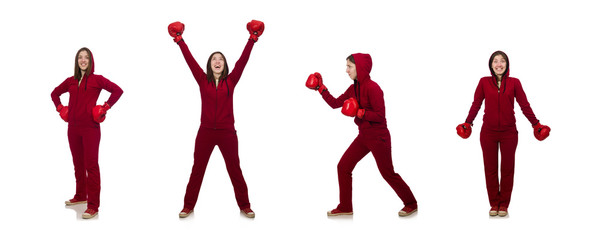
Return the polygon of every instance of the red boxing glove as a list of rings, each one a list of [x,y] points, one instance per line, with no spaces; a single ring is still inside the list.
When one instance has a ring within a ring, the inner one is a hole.
[[[458,135],[464,139],[466,139],[470,136],[472,132],[472,127],[471,129],[472,124],[468,123],[464,123],[462,124],[461,124],[456,127],[457,133]]]
[[[359,107],[358,103],[356,99],[352,97],[344,101],[343,105],[342,106],[341,113],[349,117],[355,117],[357,114]]]
[[[59,112],[61,118],[66,122],[68,122],[68,106],[66,106],[66,107],[61,104],[60,103],[57,107],[57,112]]]
[[[106,103],[103,105],[99,105],[95,106],[92,110],[93,119],[98,123],[102,123],[105,120],[106,116],[106,111],[110,109],[110,105]]]
[[[182,35],[185,28],[185,25],[182,23],[178,21],[170,24],[169,23],[168,29],[169,35],[173,37],[174,42],[178,43],[178,42],[182,40]]]
[[[546,139],[549,135],[551,130],[550,127],[549,127],[545,125],[541,125],[540,122],[533,126],[534,130],[534,135],[537,140],[542,141]]]
[[[306,82],[306,87],[311,88],[309,89],[318,90],[321,95],[323,91],[327,90],[326,85],[325,87],[323,83],[322,76],[317,72],[313,73],[315,74],[310,74]]]
[[[257,20],[253,20],[247,23],[247,30],[249,31],[250,35],[250,39],[256,42],[258,41],[258,37],[260,37],[261,36],[263,32],[265,27],[263,22]]]

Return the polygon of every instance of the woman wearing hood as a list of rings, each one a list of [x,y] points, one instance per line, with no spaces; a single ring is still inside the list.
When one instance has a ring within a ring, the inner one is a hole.
[[[382,176],[393,189],[406,206],[399,212],[399,216],[407,216],[417,211],[417,202],[409,187],[400,176],[394,171],[391,154],[391,137],[386,123],[384,98],[382,90],[376,82],[372,81],[369,75],[372,67],[372,61],[370,55],[357,53],[347,57],[347,67],[346,71],[353,83],[343,94],[336,98],[331,95],[323,83],[321,75],[317,73],[311,74],[306,83],[307,87],[318,91],[332,109],[342,107],[343,114],[354,118],[354,122],[359,126],[359,133],[340,160],[337,167],[340,195],[340,202],[337,208],[327,212],[327,216],[348,215],[353,215],[352,196],[352,172],[357,163],[371,151]]]
[[[94,74],[95,65],[91,51],[87,48],[81,48],[76,55],[75,61],[74,76],[68,78],[51,92],[51,98],[62,119],[68,123],[68,139],[73,159],[76,182],[76,193],[72,199],[65,201],[65,205],[87,204],[87,209],[81,216],[85,219],[92,218],[97,215],[100,202],[100,174],[98,162],[99,145],[101,136],[100,123],[105,120],[106,112],[116,103],[123,93],[121,88],[101,75]],[[102,105],[95,105],[102,89],[111,93],[109,99]],[[66,107],[61,104],[60,95],[69,91],[69,103]]]
[[[480,141],[483,155],[487,192],[491,208],[489,212],[489,216],[507,216],[513,185],[515,153],[518,142],[518,134],[514,109],[514,97],[520,106],[523,113],[532,125],[535,136],[540,142],[549,136],[550,128],[541,124],[534,114],[523,89],[520,80],[509,76],[509,61],[507,55],[501,51],[496,51],[491,56],[488,63],[491,72],[491,76],[481,78],[474,94],[474,99],[465,123],[458,125],[456,129],[459,136],[465,139],[470,136],[474,120],[484,100],[485,106],[482,128],[480,134]],[[498,170],[498,154],[501,150],[501,178],[499,181]]]
[[[233,96],[235,88],[249,59],[250,54],[255,42],[257,42],[264,29],[264,24],[259,21],[253,20],[246,25],[250,36],[240,57],[230,75],[226,59],[221,52],[215,52],[210,55],[207,65],[207,73],[201,68],[192,55],[182,36],[184,29],[184,24],[177,22],[171,23],[168,27],[169,33],[179,46],[188,65],[199,87],[202,103],[201,124],[196,137],[194,155],[194,162],[184,198],[184,206],[178,216],[182,218],[188,217],[193,211],[196,204],[206,168],[211,154],[215,146],[218,146],[223,156],[229,176],[232,182],[238,206],[242,214],[249,218],[254,218],[255,214],[250,207],[247,186],[242,173],[238,153],[238,139],[234,125],[233,104]]]

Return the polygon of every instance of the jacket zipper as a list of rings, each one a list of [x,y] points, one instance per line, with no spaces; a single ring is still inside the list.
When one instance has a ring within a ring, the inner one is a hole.
[[[497,94],[498,98],[497,97],[498,105],[498,116],[497,114],[498,118],[498,130],[500,127],[500,117],[501,113],[500,104],[500,95],[501,85],[504,84],[502,80],[501,83],[498,87],[498,96]]]
[[[217,119],[218,102],[218,86],[215,80],[215,110],[214,125],[214,129],[216,129]]]
[[[78,80],[77,85],[78,83],[76,94],[74,108],[72,109],[73,113],[73,125],[75,125],[76,121],[75,122],[76,115],[75,108],[76,110],[79,103],[79,97],[80,93],[79,95],[80,89],[80,83]],[[84,79],[79,80],[81,81]]]

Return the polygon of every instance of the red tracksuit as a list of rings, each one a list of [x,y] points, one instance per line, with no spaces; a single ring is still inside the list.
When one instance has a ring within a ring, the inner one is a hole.
[[[514,97],[520,106],[523,113],[533,125],[539,122],[535,116],[532,110],[521,85],[520,80],[509,76],[509,60],[506,58],[507,66],[506,71],[502,78],[500,87],[497,86],[497,79],[489,65],[492,76],[481,78],[475,92],[474,100],[470,109],[466,122],[472,124],[482,104],[485,99],[485,107],[481,132],[480,137],[481,146],[483,154],[487,191],[491,207],[498,206],[509,207],[513,185],[515,157],[515,153],[518,141],[518,132],[516,128],[516,121],[514,109]],[[498,151],[501,151],[501,183],[498,177]]]
[[[69,92],[68,133],[68,139],[73,159],[76,182],[76,193],[73,199],[80,200],[87,200],[87,208],[98,211],[100,203],[100,173],[98,163],[98,157],[100,138],[101,134],[100,129],[100,124],[93,120],[92,111],[102,89],[112,92],[107,102],[112,107],[118,100],[123,92],[121,88],[102,76],[93,74],[95,64],[93,60],[93,55],[90,55],[90,75],[82,79],[80,85],[78,80],[73,77],[69,77],[57,87],[54,90],[51,94],[52,100],[57,107],[61,102],[59,96],[68,91]]]
[[[355,60],[357,75],[357,80],[341,95],[337,98],[333,97],[328,91],[322,91],[322,98],[334,109],[342,106],[344,101],[352,97],[357,98],[360,108],[365,109],[365,113],[362,119],[355,117],[354,121],[359,127],[359,134],[352,143],[343,155],[337,167],[340,192],[340,203],[336,209],[346,212],[353,211],[352,200],[352,172],[357,163],[371,151],[380,172],[383,177],[394,190],[407,207],[417,208],[417,202],[409,187],[400,176],[399,174],[395,173],[392,163],[391,146],[391,138],[386,124],[384,99],[383,92],[377,83],[371,80],[370,73],[372,66],[372,61],[369,54],[352,54]]]
[[[182,40],[179,44],[184,57],[191,70],[194,77],[199,85],[202,102],[201,124],[195,141],[194,158],[194,163],[184,199],[184,208],[194,209],[209,159],[214,147],[218,146],[223,156],[229,176],[233,185],[237,203],[240,209],[249,208],[250,206],[247,186],[242,174],[238,153],[238,140],[234,126],[233,103],[233,95],[235,87],[238,82],[247,63],[254,44],[253,40],[248,40],[242,54],[231,73],[224,79],[219,82],[218,87],[213,83],[208,82],[206,74],[193,57],[190,52],[186,43]]]

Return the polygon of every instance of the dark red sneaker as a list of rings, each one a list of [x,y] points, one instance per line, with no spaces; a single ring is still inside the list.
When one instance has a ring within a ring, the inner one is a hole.
[[[332,210],[327,212],[327,216],[331,216],[348,215],[353,215],[353,212],[347,212],[341,211],[336,208]]]
[[[185,218],[188,217],[192,212],[193,214],[193,209],[185,208],[183,208],[179,214],[180,219],[181,218]]]
[[[73,198],[74,199],[72,199],[65,201],[65,205],[69,206],[73,205],[82,204],[84,204],[88,202],[85,200],[77,200]]]
[[[241,210],[241,213],[245,216],[249,218],[255,218],[255,214],[254,211],[253,211],[249,208],[245,208]]]
[[[499,207],[498,215],[501,217],[504,217],[508,215],[508,212],[507,207]]]
[[[83,214],[82,217],[84,219],[89,219],[95,217],[98,213],[98,211],[91,209],[88,208]]]
[[[500,206],[494,206],[490,209],[489,214],[491,216],[496,216],[498,215],[499,207]]]
[[[401,210],[398,213],[399,216],[403,217],[408,216],[412,214],[417,211],[417,208],[414,208],[408,207],[407,206],[405,207]]]

